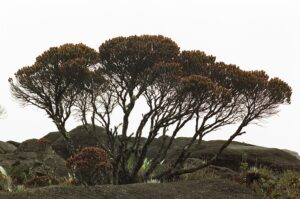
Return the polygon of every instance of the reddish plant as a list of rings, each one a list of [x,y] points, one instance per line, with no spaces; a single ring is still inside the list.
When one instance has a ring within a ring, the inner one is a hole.
[[[49,143],[50,142],[46,139],[42,138],[40,140],[39,138],[36,142],[37,144],[42,145],[48,145]]]
[[[67,160],[67,167],[71,173],[73,173],[76,178],[80,184],[91,185],[102,184],[109,183],[109,175],[112,168],[112,165],[108,155],[105,150],[102,149],[97,147],[85,147],[79,152]]]

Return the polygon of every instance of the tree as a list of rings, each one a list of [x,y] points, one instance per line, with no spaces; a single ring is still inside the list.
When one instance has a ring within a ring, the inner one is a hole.
[[[113,168],[113,180],[115,184],[133,182],[137,181],[139,171],[142,169],[149,147],[155,138],[162,135],[162,141],[157,153],[150,163],[142,178],[145,179],[154,178],[167,180],[177,175],[192,172],[205,167],[214,162],[233,139],[244,133],[243,129],[248,125],[270,116],[277,112],[279,105],[290,103],[291,89],[286,83],[277,78],[270,79],[264,71],[243,71],[239,67],[215,61],[215,57],[209,56],[200,51],[180,51],[176,43],[166,37],[145,35],[141,36],[120,37],[109,40],[102,44],[99,49],[100,57],[100,64],[98,69],[93,72],[93,76],[103,80],[98,83],[91,83],[88,88],[91,109],[94,120],[98,120],[106,129],[109,139],[106,150],[111,155]],[[227,125],[236,125],[237,129],[213,157],[204,164],[198,165],[191,168],[183,168],[184,161],[190,156],[190,149],[196,144],[200,144],[205,136]],[[165,158],[177,135],[184,126],[195,122],[195,130],[190,142],[184,146],[179,154],[164,172],[156,173],[155,170]],[[133,111],[138,100],[143,102],[147,105],[135,131],[129,134],[127,129],[130,124],[129,117]],[[113,126],[111,122],[111,115],[118,106],[123,112],[122,124]],[[144,139],[141,135],[148,135]]]
[[[180,51],[176,43],[168,38],[161,36],[141,35],[143,36],[117,37],[104,42],[99,48],[99,54],[82,44],[80,46],[72,45],[63,46],[46,51],[36,62],[33,66],[21,69],[16,73],[17,85],[10,81],[13,94],[24,102],[37,106],[44,109],[66,139],[71,140],[64,127],[66,120],[74,109],[86,127],[90,121],[94,127],[97,123],[105,128],[107,135],[107,144],[100,145],[110,157],[112,166],[112,180],[114,184],[120,184],[136,182],[140,178],[146,180],[152,178],[163,180],[169,180],[181,174],[193,172],[206,167],[214,162],[228,145],[237,137],[245,133],[244,129],[250,124],[258,122],[277,113],[280,105],[290,103],[292,91],[289,85],[278,78],[271,78],[263,71],[245,71],[234,65],[229,65],[222,62],[216,62],[215,56],[209,56],[200,51]],[[190,156],[192,148],[200,145],[205,136],[228,125],[235,125],[236,129],[213,157],[206,162],[186,169],[183,165]],[[172,162],[169,162],[165,170],[159,171],[158,167],[163,164],[169,150],[178,134],[187,125],[195,125],[192,138],[179,152]],[[154,157],[150,160],[145,159],[152,142],[160,136],[160,145]],[[135,111],[137,102],[142,102],[145,106],[139,120],[130,121],[130,117]],[[112,117],[115,112],[119,113],[120,123],[113,123]],[[133,131],[129,132],[130,127],[133,123],[137,125]],[[145,160],[148,164],[145,170]]]
[[[35,63],[31,66],[23,67],[15,73],[16,82],[15,83],[11,77],[9,80],[13,96],[25,105],[33,105],[45,111],[49,117],[54,123],[59,131],[69,144],[71,151],[72,145],[70,136],[65,128],[66,121],[67,121],[71,114],[72,108],[78,99],[79,93],[81,93],[85,84],[84,82],[88,79],[89,73],[89,68],[95,65],[98,61],[98,55],[96,51],[83,44],[66,44],[58,47],[53,47],[46,51],[41,55],[37,57]]]
[[[102,76],[107,80],[108,84],[104,85],[108,88],[103,92],[96,92],[101,95],[94,96],[94,99],[101,99],[100,102],[105,105],[103,111],[98,109],[96,104],[93,103],[94,112],[106,129],[110,138],[110,152],[113,156],[113,168],[114,183],[124,183],[133,181],[133,177],[127,167],[127,163],[133,150],[129,150],[129,137],[128,133],[129,117],[134,107],[136,102],[145,92],[150,83],[147,80],[147,75],[154,65],[161,62],[171,62],[175,60],[179,53],[179,48],[175,42],[168,38],[161,36],[154,36],[144,35],[142,36],[118,37],[107,41],[99,47],[101,69],[97,70],[98,76]],[[111,128],[110,117],[113,110],[116,106],[120,107],[123,111],[123,115],[121,131],[121,136],[117,138],[120,144],[116,146],[115,136],[117,133],[117,128]],[[137,130],[136,135],[139,135],[147,121],[151,115],[149,112],[141,122],[140,126]],[[119,179],[119,172],[123,176]],[[140,161],[139,161],[138,167],[140,167]],[[101,86],[96,87],[101,89]],[[136,174],[136,168],[134,172]]]

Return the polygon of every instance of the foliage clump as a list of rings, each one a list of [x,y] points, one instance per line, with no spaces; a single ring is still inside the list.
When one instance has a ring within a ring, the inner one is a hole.
[[[17,161],[14,166],[10,169],[9,173],[12,179],[13,184],[16,185],[20,185],[25,183],[32,175],[32,168],[27,165],[19,163],[21,162],[19,161]]]
[[[111,182],[109,177],[112,166],[111,162],[107,153],[103,149],[96,147],[85,147],[79,152],[71,157],[67,161],[67,166],[69,170],[74,176],[79,184],[91,185],[104,184]]]
[[[9,78],[13,95],[25,105],[33,105],[38,107],[46,112],[48,116],[54,123],[59,131],[69,144],[70,153],[73,151],[72,144],[68,133],[65,128],[65,123],[70,116],[72,107],[80,95],[79,95],[83,88],[85,79],[88,78],[88,68],[97,62],[98,58],[97,52],[83,44],[65,44],[58,47],[52,47],[37,57],[35,63],[30,66],[26,66],[19,70],[15,73],[16,81],[14,82],[12,78]]]
[[[253,190],[257,193],[261,194],[264,198],[269,199],[277,198],[284,199],[288,198],[293,199],[300,198],[300,171],[287,170],[279,172],[280,171],[275,171],[266,167],[250,167],[247,165],[245,160],[242,160],[241,165],[241,171],[239,175],[234,180],[239,183],[245,185]]]
[[[296,171],[292,171],[290,170],[278,173],[266,168],[258,168],[255,172],[251,171],[246,175],[246,179],[245,184],[256,192],[262,194],[265,198],[269,199],[274,198],[289,198],[293,199],[300,198],[300,173]]]
[[[59,184],[59,181],[55,178],[45,175],[41,175],[43,176],[35,176],[29,180],[25,182],[25,187],[31,187],[29,188],[38,187],[42,187],[51,185],[55,185]]]

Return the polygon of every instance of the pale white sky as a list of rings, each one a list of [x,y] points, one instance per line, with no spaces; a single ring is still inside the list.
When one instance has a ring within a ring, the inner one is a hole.
[[[300,59],[300,1],[296,0],[180,0],[104,0],[0,0],[0,104],[5,108],[7,113],[4,118],[0,120],[0,140],[13,140],[22,141],[26,139],[42,137],[46,133],[57,130],[44,112],[31,106],[23,108],[11,97],[7,79],[12,76],[21,67],[32,64],[37,56],[50,47],[68,43],[75,43],[82,42],[93,48],[97,49],[101,43],[110,38],[138,34],[161,34],[169,37],[176,41],[182,50],[198,49],[215,56],[218,60],[239,65],[243,69],[247,70],[258,69],[263,69],[272,77],[277,76],[288,82],[293,88],[292,106],[282,106],[282,110],[278,115],[268,119],[260,126],[251,126],[246,129],[247,133],[237,140],[269,147],[284,148],[300,152],[299,116],[300,108],[300,79],[299,75]],[[208,138],[212,139],[226,139],[228,134],[218,133]],[[67,126],[69,130],[79,124],[71,120]],[[186,133],[181,135],[189,136],[188,127]]]

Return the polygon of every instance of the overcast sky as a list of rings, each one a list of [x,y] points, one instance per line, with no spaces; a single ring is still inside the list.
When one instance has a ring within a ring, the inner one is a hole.
[[[300,63],[300,1],[296,0],[218,0],[184,0],[180,1],[172,0],[108,0],[104,1],[98,0],[8,0],[0,0],[0,105],[6,109],[6,113],[0,121],[0,140],[11,140],[22,141],[33,137],[38,138],[56,129],[51,121],[44,112],[31,106],[23,107],[10,96],[8,80],[21,67],[33,64],[37,56],[50,47],[68,43],[84,43],[97,50],[101,43],[110,38],[121,36],[148,34],[161,34],[171,38],[178,43],[182,50],[190,50],[197,49],[216,56],[217,60],[238,65],[243,69],[247,70],[260,69],[264,70],[272,77],[278,76],[290,84],[293,89],[292,104],[288,106],[282,106],[279,114],[266,120],[259,126],[251,126],[246,128],[247,133],[236,139],[245,142],[269,147],[284,148],[300,152],[299,116],[300,106],[300,75],[299,71]],[[209,139],[226,139],[229,134],[218,133]],[[80,123],[74,121],[70,121],[67,126],[68,131]],[[188,128],[183,136],[190,136]]]

